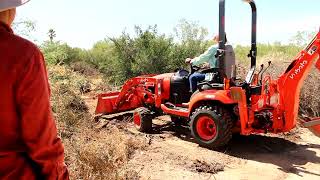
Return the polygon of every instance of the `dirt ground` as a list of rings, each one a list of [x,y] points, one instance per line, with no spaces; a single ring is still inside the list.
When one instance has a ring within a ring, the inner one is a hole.
[[[113,120],[105,126],[121,126],[121,129],[129,136],[138,136],[146,138],[148,145],[145,149],[137,151],[128,162],[124,169],[137,172],[140,179],[217,179],[262,180],[305,179],[316,180],[320,179],[320,139],[306,129],[299,128],[286,135],[266,135],[234,136],[229,145],[218,151],[211,150],[200,147],[196,144],[191,136],[188,127],[177,127],[170,123],[170,118],[165,116],[154,119],[154,132],[151,134],[146,134],[136,131],[132,123],[128,123],[117,120]],[[88,105],[93,113],[96,104],[96,100],[91,98],[85,98]]]

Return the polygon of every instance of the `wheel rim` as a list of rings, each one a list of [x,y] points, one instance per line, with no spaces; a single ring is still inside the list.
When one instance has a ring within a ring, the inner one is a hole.
[[[199,117],[196,125],[196,129],[198,134],[200,138],[205,140],[207,141],[211,140],[215,138],[217,134],[217,129],[216,125],[214,121],[211,117],[206,116],[203,116]]]
[[[141,118],[139,113],[138,112],[134,112],[133,118],[135,126],[140,127],[141,123]]]

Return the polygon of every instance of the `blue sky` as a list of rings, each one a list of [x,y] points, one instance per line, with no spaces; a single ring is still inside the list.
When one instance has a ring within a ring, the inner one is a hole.
[[[173,29],[182,18],[193,21],[198,21],[201,26],[208,28],[211,37],[218,32],[218,0],[31,0],[29,3],[19,8],[17,12],[17,19],[29,19],[35,21],[37,26],[36,32],[34,32],[36,39],[40,42],[47,39],[47,33],[50,28],[56,29],[57,39],[67,43],[74,47],[89,48],[97,41],[101,40],[107,36],[111,37],[119,35],[125,28],[128,32],[132,32],[134,25],[140,25],[143,27],[156,24],[158,25],[159,32],[169,34],[173,32]],[[296,32],[301,30],[314,31],[320,26],[320,0],[256,0],[258,11],[258,42],[269,42],[280,41],[285,44]],[[249,5],[240,0],[226,0],[226,31],[228,35],[228,40],[234,44],[248,44],[250,41],[250,23],[251,11]]]

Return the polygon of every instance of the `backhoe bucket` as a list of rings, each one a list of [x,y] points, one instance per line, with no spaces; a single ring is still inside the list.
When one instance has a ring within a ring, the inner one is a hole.
[[[315,67],[316,65],[316,67],[320,72],[320,56],[317,61]]]
[[[307,128],[315,135],[319,137],[320,137],[320,117],[316,118],[309,119],[311,118],[305,118],[305,120],[299,120],[301,121],[303,126],[306,128]]]

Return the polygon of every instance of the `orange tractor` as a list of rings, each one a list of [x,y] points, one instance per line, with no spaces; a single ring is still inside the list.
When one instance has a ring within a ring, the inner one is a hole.
[[[281,76],[275,80],[268,76],[263,76],[265,70],[262,65],[260,72],[256,71],[257,48],[256,43],[256,6],[254,0],[247,0],[251,7],[252,13],[252,32],[251,49],[248,56],[251,60],[251,67],[245,80],[237,79],[234,71],[235,59],[233,51],[230,45],[226,45],[225,32],[225,0],[219,0],[219,37],[225,37],[220,39],[216,56],[218,60],[218,68],[210,69],[205,72],[211,74],[210,78],[198,83],[198,90],[192,95],[189,91],[189,76],[195,71],[192,67],[190,73],[186,70],[180,70],[176,72],[157,75],[145,75],[133,78],[127,81],[120,92],[112,92],[98,95],[98,104],[95,111],[97,116],[120,113],[126,111],[133,110],[134,124],[140,132],[150,132],[152,128],[152,119],[163,114],[170,115],[173,122],[177,124],[184,122],[189,124],[192,135],[199,145],[211,148],[215,148],[227,144],[233,133],[239,133],[245,135],[268,132],[273,133],[288,132],[296,126],[298,117],[299,101],[299,94],[303,82],[315,61],[316,68],[320,70],[320,31],[305,49],[299,53]],[[315,135],[320,136],[320,118],[304,118],[301,122],[306,127],[310,129]]]

